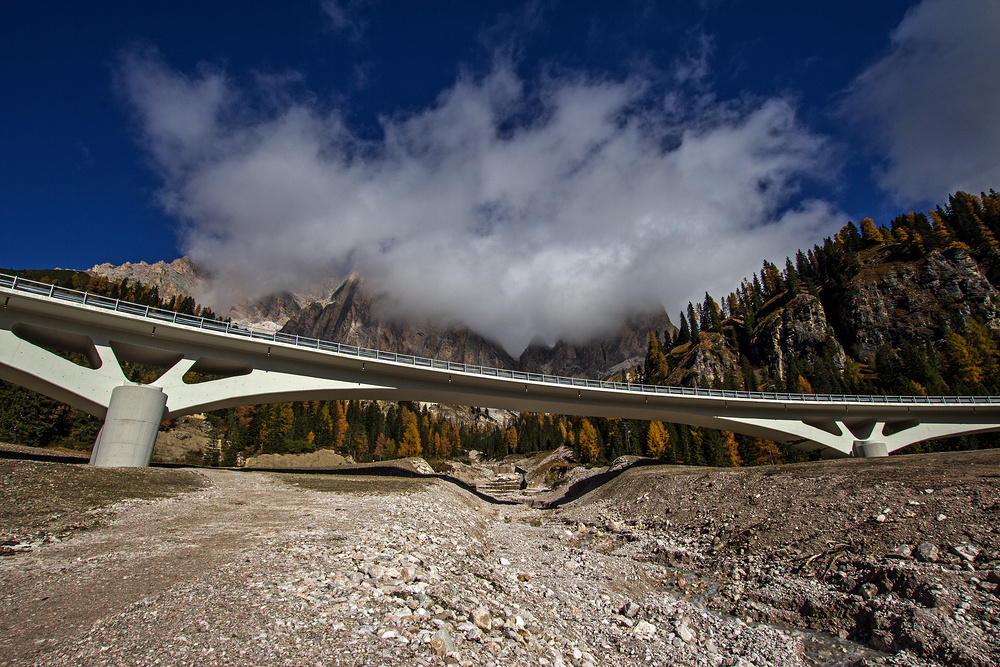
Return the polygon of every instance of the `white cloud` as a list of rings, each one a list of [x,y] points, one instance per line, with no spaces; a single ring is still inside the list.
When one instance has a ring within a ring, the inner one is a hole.
[[[862,73],[853,84],[845,106],[845,113],[869,125],[886,153],[886,164],[879,176],[880,185],[904,204],[943,200],[946,195],[959,189],[977,193],[1000,185],[1000,94],[1000,2],[975,0],[926,0],[909,12],[893,33],[890,53]]]
[[[365,0],[321,0],[320,7],[329,25],[332,29],[345,35],[352,41],[358,41],[362,36],[368,23],[359,16],[361,10],[365,4]]]
[[[587,340],[636,310],[663,305],[676,314],[689,299],[700,300],[706,290],[723,297],[767,257],[777,262],[840,226],[842,219],[823,202],[794,203],[799,182],[827,170],[825,141],[800,127],[791,104],[781,99],[706,109],[704,96],[688,104],[699,116],[686,115],[683,95],[668,95],[639,76],[620,81],[566,74],[525,83],[502,61],[485,77],[463,76],[428,108],[409,115],[382,118],[383,139],[363,142],[346,127],[338,112],[286,96],[284,105],[253,118],[245,111],[261,91],[238,91],[221,72],[207,70],[194,77],[177,74],[149,56],[131,55],[122,66],[125,88],[145,133],[146,143],[164,178],[163,202],[184,224],[185,251],[221,279],[257,293],[301,287],[356,268],[399,298],[401,309],[465,324],[499,341],[516,355],[533,338]]]

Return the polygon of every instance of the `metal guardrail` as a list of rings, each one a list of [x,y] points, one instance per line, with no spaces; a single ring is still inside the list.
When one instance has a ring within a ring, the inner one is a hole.
[[[372,349],[249,327],[129,302],[0,273],[0,287],[63,301],[139,316],[153,320],[225,334],[234,337],[268,341],[362,358],[476,375],[539,383],[643,393],[710,397],[749,400],[785,401],[809,403],[821,402],[884,404],[1000,404],[999,396],[906,396],[799,394],[708,389],[611,382],[534,373],[459,363]]]

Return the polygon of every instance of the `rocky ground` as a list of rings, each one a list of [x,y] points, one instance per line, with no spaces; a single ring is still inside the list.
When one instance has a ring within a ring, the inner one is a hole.
[[[994,665],[1000,663],[997,516],[1000,511],[1000,452],[991,451],[738,470],[634,467],[585,495],[551,509],[494,504],[439,479],[189,470],[110,470],[60,463],[0,460],[0,543],[0,665],[318,665],[845,665]]]

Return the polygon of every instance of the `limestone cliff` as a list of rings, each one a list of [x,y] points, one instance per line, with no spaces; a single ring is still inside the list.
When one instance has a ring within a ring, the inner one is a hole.
[[[1000,296],[966,250],[956,245],[943,250],[935,250],[924,257],[915,259],[900,255],[899,245],[880,247],[861,254],[862,267],[842,299],[827,304],[838,337],[853,358],[863,361],[870,360],[879,346],[885,343],[895,347],[903,343],[940,345],[947,329],[961,329],[970,316],[979,317],[989,328],[1000,329],[1000,315],[997,308]]]
[[[757,364],[766,368],[772,377],[785,378],[789,358],[795,358],[798,363],[812,364],[824,353],[823,346],[828,344],[832,349],[833,362],[839,368],[843,368],[846,358],[843,348],[836,339],[833,329],[827,321],[826,313],[820,300],[809,294],[798,294],[785,304],[764,316],[756,325],[751,341],[753,357]]]
[[[148,287],[156,287],[160,297],[167,299],[177,296],[195,296],[202,293],[205,289],[208,278],[207,274],[193,263],[188,257],[184,256],[169,263],[161,261],[151,264],[144,262],[128,263],[118,266],[106,263],[92,267],[88,273],[107,277],[109,281],[116,282],[126,278],[130,283],[140,283]]]
[[[672,333],[676,330],[665,311],[628,318],[614,334],[583,345],[574,345],[561,341],[551,347],[539,344],[529,346],[518,358],[519,369],[530,372],[580,377],[608,379],[619,377],[643,365],[647,350],[650,330],[662,335],[666,330]]]
[[[363,279],[353,274],[337,286],[325,305],[313,303],[288,320],[282,328],[284,332],[388,351],[403,353],[474,365],[510,368],[515,366],[515,360],[497,344],[465,328],[442,326],[431,322],[418,320],[400,321],[386,315],[386,295],[369,293]]]
[[[698,343],[688,343],[674,348],[666,357],[670,371],[663,385],[709,388],[722,387],[727,377],[735,377],[739,372],[739,356],[724,337],[718,333],[703,332]]]

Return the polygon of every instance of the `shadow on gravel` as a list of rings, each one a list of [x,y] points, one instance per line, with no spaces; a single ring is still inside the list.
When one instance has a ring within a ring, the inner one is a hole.
[[[602,486],[627,471],[635,468],[648,466],[665,465],[653,459],[639,459],[630,465],[588,477],[572,484],[561,498],[534,506],[544,509],[554,509],[573,501]]]
[[[241,472],[258,472],[309,475],[335,475],[385,477],[406,478],[424,480],[437,479],[454,485],[477,497],[485,502],[496,505],[517,505],[517,502],[500,500],[487,495],[477,490],[476,487],[448,475],[440,474],[425,474],[399,467],[387,465],[377,466],[349,467],[330,469],[301,469],[231,468],[230,470]]]
[[[13,451],[0,451],[0,459],[25,460],[44,462],[64,463],[75,464],[84,464],[89,463],[89,458],[85,458],[80,456],[53,454],[33,453]]]
[[[52,453],[13,451],[0,450],[0,459],[23,460],[42,462],[77,464],[89,464],[89,455],[79,455]],[[189,468],[200,468],[204,466],[197,466],[181,463],[171,463],[153,462],[147,467],[172,469]]]

